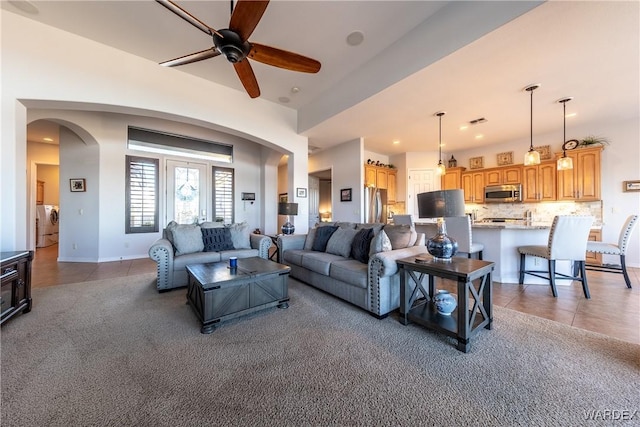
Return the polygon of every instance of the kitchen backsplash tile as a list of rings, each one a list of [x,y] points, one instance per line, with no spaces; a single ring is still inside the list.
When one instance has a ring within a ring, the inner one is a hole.
[[[464,211],[469,214],[476,213],[476,219],[479,220],[486,218],[525,218],[527,210],[531,212],[533,222],[546,222],[551,223],[556,215],[593,215],[595,218],[594,225],[598,226],[602,224],[602,201],[596,201],[594,202],[560,202],[538,203],[509,203],[487,204],[467,204]]]

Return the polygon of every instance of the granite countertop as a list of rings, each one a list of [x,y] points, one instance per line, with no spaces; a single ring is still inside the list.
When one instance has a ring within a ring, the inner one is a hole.
[[[491,223],[484,223],[480,222],[472,224],[472,228],[487,229],[516,229],[527,230],[546,229],[550,229],[552,224],[551,222],[536,222],[528,223],[524,221],[519,221],[515,222]],[[593,230],[599,230],[602,228],[601,224],[595,224],[590,228]]]

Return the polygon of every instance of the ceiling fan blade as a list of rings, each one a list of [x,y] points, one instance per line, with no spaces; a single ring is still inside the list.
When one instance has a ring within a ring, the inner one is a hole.
[[[184,65],[215,57],[221,54],[214,48],[210,48],[205,50],[180,57],[160,63],[160,65],[168,67],[172,67],[177,66]]]
[[[256,43],[252,43],[252,48],[248,56],[250,58],[263,63],[281,68],[299,72],[316,73],[320,70],[321,66],[320,62],[314,59],[310,58],[291,52]]]
[[[233,64],[233,65],[237,74],[241,81],[245,89],[251,98],[255,98],[260,96],[260,91],[255,75],[249,61],[245,60]]]
[[[265,11],[268,5],[269,1],[238,0],[231,17],[229,28],[238,34],[241,38],[243,42],[247,40],[253,32]]]
[[[209,35],[216,34],[221,36],[217,31],[210,27],[170,0],[156,0],[157,2],[165,7],[172,12],[202,31]]]

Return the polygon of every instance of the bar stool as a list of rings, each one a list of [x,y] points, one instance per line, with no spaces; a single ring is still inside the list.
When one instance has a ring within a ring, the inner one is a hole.
[[[586,249],[589,233],[594,220],[594,216],[566,215],[554,216],[553,223],[550,232],[547,246],[537,245],[522,246],[517,248],[520,256],[519,284],[523,284],[525,274],[529,274],[549,281],[554,297],[557,297],[555,279],[564,279],[581,281],[585,298],[590,298],[585,268]],[[546,259],[548,263],[548,272],[543,270],[526,270],[526,256],[533,256]],[[556,272],[556,260],[568,260],[573,261],[572,271],[579,272],[580,276],[574,272],[572,276]]]
[[[472,235],[471,220],[469,215],[465,215],[460,217],[445,217],[445,223],[447,231],[447,235],[457,241],[458,245],[458,253],[466,253],[468,258],[471,258],[475,254],[479,260],[483,259],[482,253],[484,248],[483,243],[474,243],[472,240]]]
[[[627,219],[625,224],[622,228],[619,237],[618,244],[590,241],[587,244],[587,251],[590,252],[609,255],[616,255],[620,257],[620,261],[621,267],[604,265],[587,264],[585,269],[593,271],[598,271],[623,274],[627,287],[632,288],[631,283],[626,268],[625,258],[628,242],[633,230],[638,222],[639,215],[630,215]]]
[[[394,214],[392,218],[393,220],[393,224],[396,225],[413,225],[412,219],[412,215],[398,214]]]

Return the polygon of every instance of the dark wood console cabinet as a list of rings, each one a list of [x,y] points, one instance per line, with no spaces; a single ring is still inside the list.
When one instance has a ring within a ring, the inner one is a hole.
[[[4,323],[16,314],[20,312],[26,313],[30,311],[32,306],[31,291],[31,263],[34,255],[33,251],[15,251],[13,252],[0,252],[1,293],[0,296],[0,325]]]

